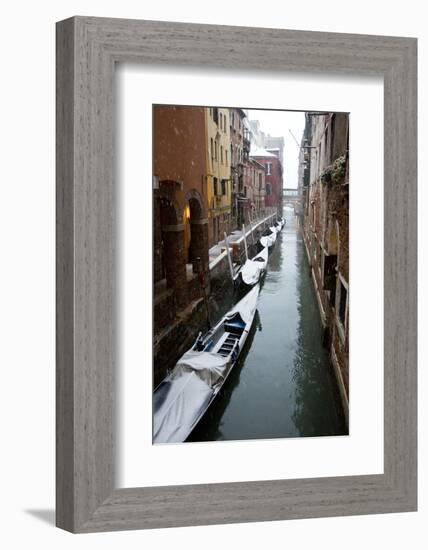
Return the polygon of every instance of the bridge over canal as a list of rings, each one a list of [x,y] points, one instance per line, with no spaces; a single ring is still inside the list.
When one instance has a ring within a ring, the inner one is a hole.
[[[298,211],[301,204],[301,197],[298,189],[292,188],[283,188],[283,206],[292,206],[296,212]]]

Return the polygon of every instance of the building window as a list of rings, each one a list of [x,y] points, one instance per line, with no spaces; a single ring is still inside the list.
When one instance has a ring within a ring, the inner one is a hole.
[[[223,116],[221,112],[220,114],[220,127],[222,130],[223,126]]]
[[[222,179],[221,182],[221,193],[222,195],[226,195],[226,180]]]
[[[262,175],[263,174],[259,173],[259,190],[263,189],[262,188]]]
[[[324,290],[333,292],[335,290],[336,280],[337,255],[324,255],[323,278],[323,286]]]
[[[215,196],[219,195],[218,194],[218,180],[215,176],[213,179],[213,191]]]
[[[215,142],[215,150],[214,148],[215,154],[215,160],[218,160],[218,144],[216,140]]]
[[[227,167],[228,165],[228,152],[225,148],[225,163]]]
[[[223,165],[223,148],[221,145],[220,149],[221,157],[221,162]]]
[[[268,162],[266,165],[266,173],[267,175],[271,175],[272,173],[272,163]]]
[[[225,114],[223,118],[224,124],[224,130],[226,134],[227,132],[227,115]]]
[[[214,159],[214,141],[212,137],[211,140],[211,158]]]
[[[266,183],[266,195],[271,195],[272,193],[271,189],[271,185],[270,183]]]
[[[213,113],[213,118],[214,122],[218,125],[218,109],[217,107],[212,109]]]
[[[345,329],[346,323],[346,315],[347,303],[348,291],[340,277],[339,278],[338,301],[337,312],[338,318],[344,330]]]

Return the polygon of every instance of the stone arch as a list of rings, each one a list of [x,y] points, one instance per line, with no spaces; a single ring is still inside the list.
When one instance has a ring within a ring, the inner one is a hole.
[[[185,195],[185,203],[188,203],[192,212],[191,211],[191,216],[195,219],[200,219],[206,217],[206,209],[204,206],[202,198],[200,193],[196,189],[192,189],[187,191]]]
[[[184,221],[186,228],[184,233],[188,232],[186,237],[187,247],[187,255],[188,261],[192,264],[194,272],[198,272],[201,268],[204,272],[208,271],[209,258],[208,245],[208,221],[206,215],[206,211],[200,193],[195,189],[190,189],[185,195],[185,212]]]
[[[181,185],[177,182],[169,180],[163,180],[159,182],[160,187],[154,191],[154,200],[164,201],[162,202],[169,205],[172,209],[169,218],[172,224],[182,223],[182,216],[181,209],[176,199],[175,195],[177,186]]]
[[[154,192],[153,217],[154,277],[155,284],[166,278],[166,288],[174,290],[176,304],[180,307],[184,307],[187,303],[186,288],[186,261],[184,251],[184,236],[183,215],[176,198],[178,182],[168,182],[168,186],[161,187]]]

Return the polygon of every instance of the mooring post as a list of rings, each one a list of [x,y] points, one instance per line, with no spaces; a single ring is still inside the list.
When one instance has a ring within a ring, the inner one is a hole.
[[[248,260],[248,251],[246,237],[245,229],[245,225],[243,223],[242,227],[242,231],[244,239],[244,243],[245,251],[246,260]]]
[[[208,329],[211,329],[211,323],[209,309],[208,299],[206,291],[206,276],[201,258],[197,256],[196,261],[197,269],[199,282],[202,293],[206,311],[206,318]]]
[[[234,272],[232,260],[230,253],[229,245],[228,240],[226,233],[227,232],[224,232],[224,236],[226,247],[227,254],[230,271],[232,282],[234,282]]]
[[[255,241],[254,234],[252,226],[252,222],[251,218],[249,218],[250,230],[252,238],[252,242],[254,246],[255,245]]]

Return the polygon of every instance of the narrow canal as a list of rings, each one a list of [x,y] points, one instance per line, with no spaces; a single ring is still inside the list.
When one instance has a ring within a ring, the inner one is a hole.
[[[258,312],[241,356],[216,399],[187,441],[197,441],[280,438],[306,436],[343,435],[347,433],[337,388],[327,352],[322,346],[322,328],[317,303],[301,233],[295,224],[294,213],[290,210],[284,209],[286,223],[269,258],[268,269],[259,297]]]

